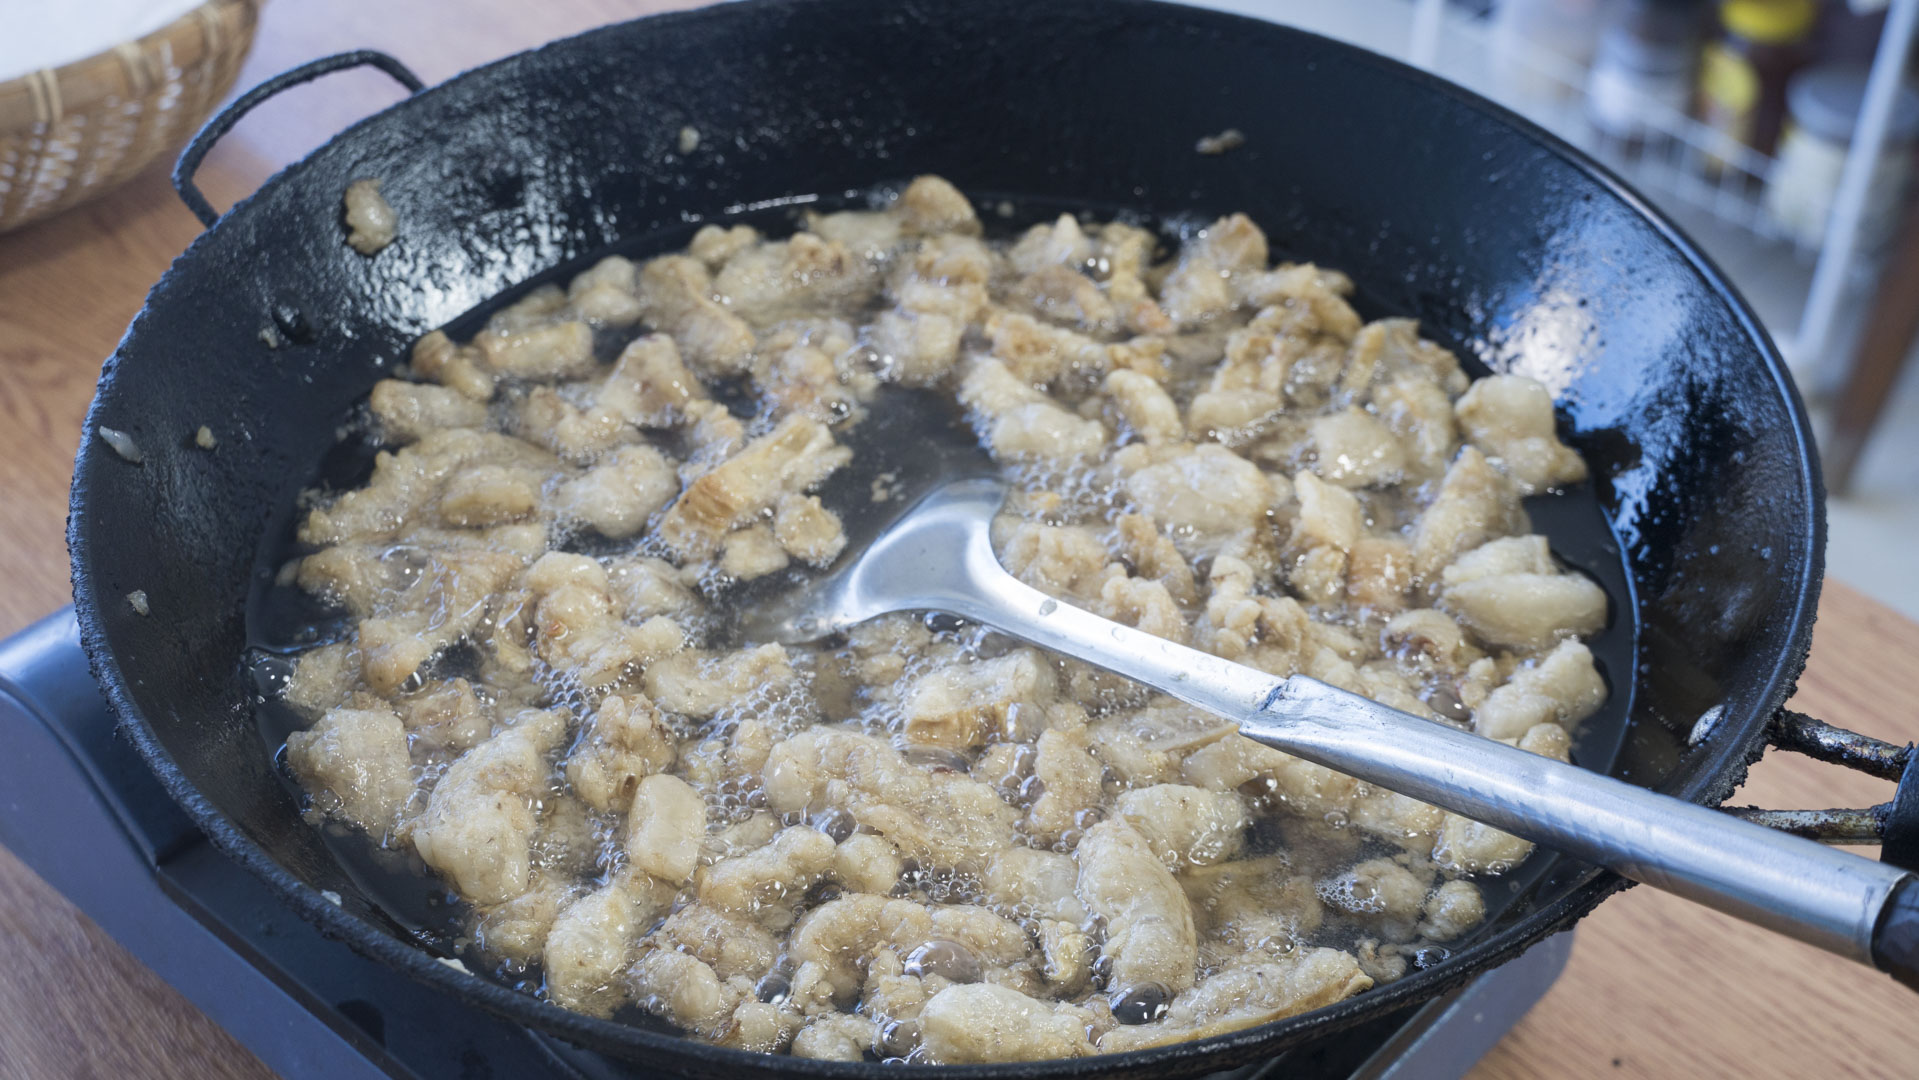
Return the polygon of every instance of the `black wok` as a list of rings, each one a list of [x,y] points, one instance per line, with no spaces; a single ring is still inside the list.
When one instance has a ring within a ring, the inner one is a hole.
[[[297,496],[335,446],[339,422],[421,335],[496,293],[613,245],[639,251],[681,246],[697,221],[770,200],[836,199],[879,182],[938,172],[973,194],[1018,195],[1027,204],[1207,216],[1243,209],[1268,230],[1276,250],[1349,271],[1375,313],[1402,312],[1489,367],[1526,372],[1554,389],[1567,437],[1586,456],[1630,581],[1614,592],[1625,644],[1606,670],[1622,741],[1581,751],[1619,776],[1698,802],[1718,803],[1742,780],[1805,662],[1822,567],[1823,496],[1804,410],[1763,330],[1720,273],[1644,201],[1577,152],[1495,106],[1413,69],[1315,36],[1249,20],[1132,0],[942,5],[763,0],[607,27],[458,76],[351,128],[220,218],[168,270],[105,367],[76,466],[69,531],[78,619],[97,676],[126,728],[169,789],[217,843],[330,933],[444,991],[600,1051],[698,1075],[854,1075],[877,1069],[744,1054],[569,1013],[441,964],[371,903],[299,812],[254,724],[255,691],[241,665],[259,548],[287,531]],[[1245,1063],[1442,991],[1566,927],[1623,884],[1617,877],[1542,855],[1529,886],[1470,946],[1393,984],[1311,1014],[1223,1037],[1129,1055],[981,1069],[1001,1075],[1189,1075]],[[340,195],[351,180],[372,176],[400,217],[399,239],[371,259],[344,245]],[[1245,132],[1245,146],[1219,157],[1195,154],[1194,140],[1229,126]],[[143,460],[130,462],[97,435],[105,427],[129,433]],[[702,131],[702,150],[682,156],[674,144],[684,124]],[[1688,745],[1696,720],[1721,705],[1706,737]],[[202,423],[220,438],[215,453],[193,445]],[[144,589],[151,614],[137,615],[124,598]]]

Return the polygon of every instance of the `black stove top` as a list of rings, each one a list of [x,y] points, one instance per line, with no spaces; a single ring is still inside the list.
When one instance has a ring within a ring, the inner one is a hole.
[[[134,749],[121,738],[89,673],[70,611],[61,611],[0,643],[0,841],[132,952],[280,1073],[290,1078],[445,1080],[629,1080],[658,1074],[645,1066],[615,1062],[499,1019],[432,991],[324,936],[285,906],[257,879],[216,851],[165,793]],[[1445,1080],[1461,1076],[1541,997],[1565,965],[1573,937],[1562,933],[1453,994],[1229,1075],[1235,1080],[1284,1075],[1289,1079]]]

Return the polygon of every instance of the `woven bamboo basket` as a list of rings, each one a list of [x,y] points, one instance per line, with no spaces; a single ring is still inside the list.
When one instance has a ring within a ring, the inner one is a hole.
[[[0,233],[58,212],[117,186],[189,136],[230,89],[253,40],[260,0],[209,0],[172,23],[139,39],[58,68],[38,70],[0,84]]]

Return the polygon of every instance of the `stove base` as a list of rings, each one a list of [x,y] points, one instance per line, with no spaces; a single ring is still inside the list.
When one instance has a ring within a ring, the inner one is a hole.
[[[528,1080],[631,1080],[656,1074],[645,1067],[615,1062],[497,1019],[435,992],[322,936],[249,873],[217,852],[175,805],[131,746],[120,737],[88,670],[71,612],[62,610],[0,644],[0,842],[281,1075],[298,1080],[460,1080],[507,1075]],[[1550,988],[1571,953],[1572,935],[1562,933],[1452,994],[1226,1076],[1236,1080],[1347,1078],[1351,1080],[1452,1080],[1463,1075]]]

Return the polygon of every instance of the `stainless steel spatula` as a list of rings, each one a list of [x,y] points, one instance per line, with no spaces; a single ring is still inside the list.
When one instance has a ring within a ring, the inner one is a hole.
[[[928,394],[890,391],[855,431],[859,449],[827,501],[848,518],[849,546],[829,572],[780,597],[759,597],[742,628],[751,639],[809,642],[883,614],[906,611],[946,612],[1116,673],[1234,722],[1246,737],[1376,785],[1430,803],[1894,974],[1910,986],[1919,978],[1919,890],[1906,872],[1396,710],[1305,676],[1282,678],[1110,621],[1025,585],[999,565],[988,531],[1007,489],[948,405]],[[885,488],[894,497],[855,506],[850,494]]]

